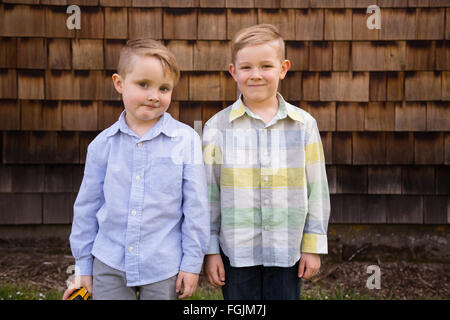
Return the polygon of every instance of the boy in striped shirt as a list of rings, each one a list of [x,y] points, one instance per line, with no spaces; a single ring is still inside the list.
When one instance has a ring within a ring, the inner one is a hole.
[[[301,279],[309,279],[319,272],[320,266],[320,254],[327,254],[327,230],[330,208],[329,195],[322,144],[315,119],[305,111],[290,104],[277,92],[279,83],[284,78],[290,67],[290,62],[284,58],[284,42],[277,29],[273,25],[264,24],[243,29],[235,35],[232,45],[232,62],[228,69],[242,94],[235,103],[213,116],[205,125],[203,136],[204,159],[206,168],[211,218],[211,237],[204,265],[207,278],[213,285],[221,287],[225,299],[300,299]]]

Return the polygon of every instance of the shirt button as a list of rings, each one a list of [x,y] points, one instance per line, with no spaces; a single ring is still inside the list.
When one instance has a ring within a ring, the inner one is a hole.
[[[128,249],[130,253],[133,251],[133,247],[130,246]]]
[[[268,205],[269,204],[269,200],[267,198],[264,202],[265,205]]]
[[[264,178],[264,181],[268,181],[269,179],[268,175],[267,177],[266,175]]]
[[[137,210],[132,210],[131,214],[134,216],[135,216],[137,212],[135,211]]]
[[[138,181],[139,183],[140,179],[140,176],[138,176],[140,175],[136,176],[136,181]]]
[[[141,148],[143,144],[142,142],[139,142],[138,145],[139,148]]]

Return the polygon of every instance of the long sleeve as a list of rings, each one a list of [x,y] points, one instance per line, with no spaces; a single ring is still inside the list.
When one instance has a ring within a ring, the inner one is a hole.
[[[72,229],[70,237],[70,244],[73,255],[75,258],[76,266],[80,268],[80,275],[92,275],[92,268],[93,258],[91,252],[98,229],[98,224],[96,216],[97,213],[104,203],[103,186],[106,168],[95,157],[93,148],[91,143],[88,148],[83,179],[74,206],[74,216],[72,225]]]
[[[322,143],[316,121],[311,121],[311,127],[307,128],[305,152],[305,165],[307,182],[308,212],[305,223],[302,244],[302,252],[322,254],[326,254],[328,249],[327,242],[327,232],[330,209],[330,202],[324,155]]]
[[[219,134],[219,130],[213,128],[206,122],[203,134],[203,153],[207,183],[210,220],[210,240],[207,254],[220,254],[219,238],[221,222],[220,188],[220,174],[222,159],[222,154],[218,138]]]
[[[208,198],[207,192],[205,171],[202,156],[201,141],[198,135],[194,131],[193,136],[193,145],[190,151],[194,153],[193,161],[183,164],[183,209],[184,219],[182,225],[182,243],[183,255],[180,270],[193,273],[200,273],[204,256],[206,252],[209,241],[210,226],[209,223]]]

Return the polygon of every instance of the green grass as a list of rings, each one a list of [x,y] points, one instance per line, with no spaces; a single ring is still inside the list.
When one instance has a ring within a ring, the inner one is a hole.
[[[53,290],[42,290],[35,285],[18,285],[6,282],[2,282],[0,285],[0,300],[60,300],[63,294],[63,291]],[[381,299],[374,295],[360,294],[356,293],[351,289],[346,291],[342,288],[335,287],[335,290],[323,290],[320,285],[317,285],[301,291],[301,300],[368,300]],[[220,288],[216,288],[209,286],[202,287],[198,287],[193,296],[185,300],[223,300],[223,296]]]

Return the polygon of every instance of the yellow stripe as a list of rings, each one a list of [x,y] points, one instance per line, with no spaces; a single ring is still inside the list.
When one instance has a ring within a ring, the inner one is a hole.
[[[266,175],[262,174],[262,170],[259,168],[229,168],[221,167],[221,186],[224,187],[251,188],[265,187],[276,188],[299,187],[305,187],[306,183],[305,168],[279,168],[278,170],[274,170],[272,175]],[[263,173],[269,173],[268,171],[263,169]],[[263,178],[266,176],[268,177],[267,181]]]
[[[245,109],[243,104],[241,103],[239,107],[236,109],[232,108],[229,115],[229,120],[231,121],[238,117],[239,117],[245,113]]]
[[[216,164],[221,164],[222,160],[222,154],[220,148],[216,145],[212,143],[203,147],[203,153],[204,163],[209,165]]]
[[[317,162],[324,161],[323,147],[322,146],[321,142],[315,142],[317,143],[312,143],[306,146],[305,149],[305,153],[306,163],[307,165],[313,163]]]
[[[302,243],[302,247],[301,251],[307,253],[317,253],[317,246],[318,238],[316,234],[304,234],[303,236]]]

